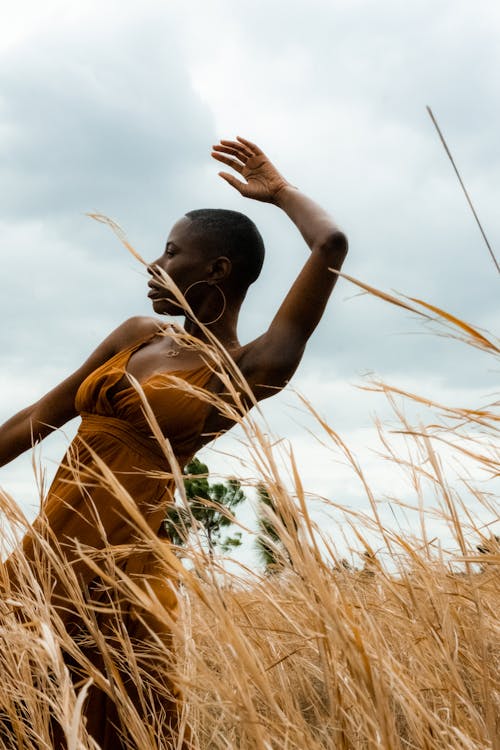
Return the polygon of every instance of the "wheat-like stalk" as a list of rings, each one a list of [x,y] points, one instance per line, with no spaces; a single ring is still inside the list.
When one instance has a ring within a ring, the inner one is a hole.
[[[399,503],[418,512],[419,526],[411,538],[383,524],[374,493],[350,447],[303,395],[302,402],[315,418],[318,439],[331,447],[333,458],[348,462],[369,502],[370,513],[357,512],[330,498],[322,498],[324,511],[337,519],[339,509],[357,541],[356,550],[366,556],[362,570],[342,566],[335,531],[328,534],[312,520],[293,452],[272,438],[260,415],[245,415],[246,383],[226,352],[210,336],[202,354],[220,375],[226,394],[220,398],[177,380],[174,385],[216,405],[227,417],[241,425],[253,464],[246,469],[255,486],[264,485],[273,503],[269,513],[286,552],[274,576],[244,569],[229,574],[222,559],[210,560],[199,544],[188,551],[189,567],[183,566],[166,543],[153,534],[118,479],[96,455],[94,482],[102,483],[137,530],[133,548],[155,558],[155,578],[137,579],[119,564],[131,552],[128,546],[79,549],[79,555],[112,593],[104,605],[92,601],[69,566],[62,567],[55,546],[42,534],[39,541],[53,572],[33,571],[19,549],[14,557],[16,586],[2,566],[0,613],[0,747],[33,750],[52,747],[54,730],[70,750],[97,749],[86,728],[86,700],[92,685],[98,685],[115,702],[117,715],[126,721],[130,746],[144,750],[183,747],[183,736],[194,750],[414,749],[465,750],[500,747],[500,548],[492,532],[499,513],[493,483],[499,472],[498,404],[466,408],[442,403],[376,380],[364,387],[386,395],[396,420],[390,429],[375,423],[380,441],[380,459],[406,474],[408,493]],[[424,317],[452,328],[464,342],[497,355],[498,347],[491,337],[426,303],[395,298],[363,284],[364,290],[407,309],[425,308]],[[168,441],[164,439],[138,383],[134,383],[151,427],[168,460],[165,479],[174,478],[182,496],[183,478]],[[71,592],[73,631],[64,613],[50,603],[54,572]],[[430,516],[446,522],[456,543],[448,552],[428,536],[427,523]],[[2,516],[19,537],[28,524],[13,499],[1,494]],[[427,423],[410,424],[403,406],[409,402],[425,406],[431,416]],[[142,639],[132,638],[123,626],[122,611],[133,607]],[[176,699],[181,716],[174,738],[167,728],[169,708]],[[284,450],[292,481],[280,476]],[[172,607],[164,607],[165,587],[172,586]],[[99,662],[89,657],[89,644],[100,653]],[[459,482],[449,467],[464,466]],[[74,465],[74,482],[81,481],[80,466]],[[106,630],[97,625],[105,608]],[[177,617],[174,589],[180,604]]]

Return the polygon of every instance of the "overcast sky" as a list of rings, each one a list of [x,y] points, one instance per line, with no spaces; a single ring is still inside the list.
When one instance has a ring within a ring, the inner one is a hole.
[[[1,332],[0,421],[37,398],[77,367],[103,337],[127,316],[150,313],[144,272],[107,228],[85,216],[95,209],[116,219],[145,259],[158,257],[172,223],[189,208],[224,207],[244,211],[257,222],[267,246],[264,273],[248,295],[239,337],[244,342],[262,333],[308,254],[296,229],[276,207],[246,201],[216,176],[219,166],[210,159],[210,146],[220,138],[241,134],[260,144],[290,181],[324,205],[350,236],[350,252],[344,271],[372,285],[427,300],[480,327],[498,333],[500,320],[499,278],[424,107],[430,104],[447,138],[493,247],[499,249],[500,105],[498,94],[500,11],[497,2],[324,0],[229,2],[122,2],[4,2],[0,35]],[[498,366],[485,355],[434,335],[411,315],[364,295],[342,279],[292,385],[307,396],[361,458],[381,497],[398,486],[394,475],[372,452],[377,440],[371,421],[375,412],[385,415],[383,399],[357,390],[369,373],[450,405],[480,406],[498,386]],[[362,493],[352,476],[309,436],[310,421],[290,389],[263,408],[273,433],[287,438],[295,450],[307,490],[362,507]],[[27,509],[36,497],[29,455],[2,469],[0,483]],[[42,453],[49,479],[64,449],[64,435],[47,439]],[[235,471],[233,462],[212,449],[203,456],[217,471]],[[217,444],[218,451],[241,451],[234,439]],[[66,429],[69,438],[78,425]]]

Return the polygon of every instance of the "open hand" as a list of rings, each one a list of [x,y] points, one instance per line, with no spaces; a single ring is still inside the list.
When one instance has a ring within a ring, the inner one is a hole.
[[[219,145],[213,145],[212,157],[217,160],[231,167],[244,178],[246,182],[237,179],[233,174],[219,171],[219,175],[238,191],[242,196],[266,202],[274,203],[279,191],[290,183],[281,175],[268,158],[256,144],[238,136],[236,141],[226,140],[221,140]]]

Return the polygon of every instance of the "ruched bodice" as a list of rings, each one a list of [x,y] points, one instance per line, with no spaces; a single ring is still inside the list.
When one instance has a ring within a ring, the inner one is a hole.
[[[140,385],[162,432],[168,439],[179,463],[193,455],[207,412],[207,404],[193,395],[188,386],[204,387],[212,374],[212,369],[209,364],[203,363],[195,368],[153,374]],[[127,365],[132,354],[151,340],[154,335],[120,352],[92,373],[81,385],[76,396],[75,405],[83,420],[89,414],[121,420],[128,425],[129,432],[151,437],[151,428],[144,413],[144,407],[137,388],[128,376]],[[151,448],[156,453],[158,445]]]
[[[153,339],[154,334],[118,353],[93,372],[83,381],[76,395],[75,405],[82,419],[79,430],[58,470],[48,494],[43,511],[51,531],[62,544],[71,547],[74,539],[89,546],[120,545],[134,539],[134,524],[124,517],[123,507],[113,494],[119,496],[117,489],[111,490],[108,482],[99,480],[109,469],[121,486],[133,499],[151,529],[157,532],[165,515],[166,504],[173,502],[174,485],[165,453],[146,418],[144,398],[149,406],[160,429],[168,440],[181,469],[196,450],[207,412],[207,403],[192,392],[191,387],[204,387],[213,372],[206,362],[193,369],[153,374],[139,387],[128,374],[127,365],[132,354]]]

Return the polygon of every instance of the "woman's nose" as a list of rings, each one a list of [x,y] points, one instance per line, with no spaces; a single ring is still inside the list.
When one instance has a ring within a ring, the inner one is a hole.
[[[147,265],[147,272],[152,276],[154,276],[157,271],[159,264],[159,259],[157,259]]]

